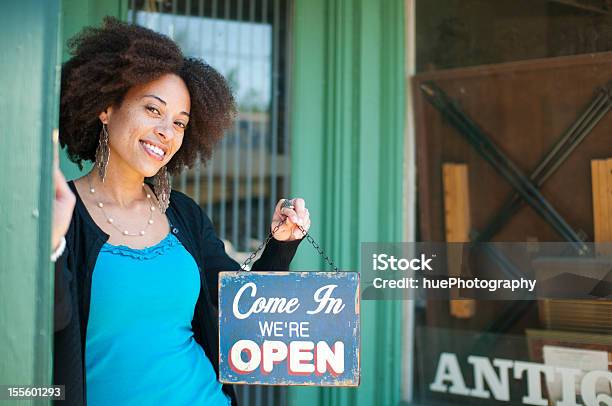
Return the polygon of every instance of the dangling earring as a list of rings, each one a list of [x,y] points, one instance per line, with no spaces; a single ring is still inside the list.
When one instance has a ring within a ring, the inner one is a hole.
[[[110,150],[108,145],[109,135],[107,129],[106,124],[103,124],[102,129],[100,133],[99,142],[95,155],[95,165],[98,169],[98,173],[103,183],[104,182],[106,170],[110,157]]]
[[[166,209],[168,208],[169,204],[171,189],[168,171],[167,172],[166,166],[163,166],[154,177],[153,181],[154,185],[154,191],[157,196],[161,213],[165,213]]]

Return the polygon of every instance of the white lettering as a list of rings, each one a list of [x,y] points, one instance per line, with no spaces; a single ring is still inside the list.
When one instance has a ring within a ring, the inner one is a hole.
[[[314,364],[310,363],[304,363],[304,361],[312,361],[314,357],[312,351],[316,345],[311,341],[292,341],[289,346],[289,375],[307,375],[312,373],[316,370]]]
[[[470,392],[466,385],[459,366],[456,355],[451,353],[442,353],[440,356],[434,382],[429,385],[429,389],[433,391],[445,393],[447,392],[447,386],[443,383],[447,381],[452,384],[448,391],[449,393],[459,395],[469,395]]]
[[[488,358],[477,356],[468,356],[468,363],[472,364],[474,369],[474,376],[475,388],[470,391],[472,396],[486,399],[490,398],[491,393],[485,389],[485,381],[493,394],[494,399],[501,401],[510,401],[509,386],[509,369],[513,367],[513,362],[509,360],[495,359],[493,363],[499,370],[499,377],[495,372]]]
[[[291,298],[288,302],[286,298],[265,298],[261,297],[256,299],[246,313],[241,313],[239,309],[239,303],[243,293],[248,289],[251,289],[250,297],[255,297],[257,290],[256,285],[252,282],[248,282],[239,289],[233,301],[233,314],[238,319],[244,319],[249,317],[250,315],[258,313],[285,313],[290,314],[296,311],[299,306],[299,300],[296,298]]]
[[[264,341],[262,351],[262,372],[265,374],[272,372],[275,363],[279,363],[284,360],[287,356],[287,347],[285,343],[281,341]]]
[[[250,340],[239,340],[230,348],[230,357],[229,361],[231,369],[238,373],[243,374],[254,371],[259,366],[261,359],[261,354],[259,346],[254,342]],[[247,353],[249,357],[248,361],[243,361],[242,356],[243,351]]]
[[[328,343],[321,341],[315,343],[311,341],[293,341],[287,344],[282,341],[270,340],[265,340],[260,347],[257,343],[251,340],[239,340],[230,348],[229,357],[230,368],[235,372],[241,374],[251,373],[261,367],[261,373],[265,375],[270,374],[278,364],[286,360],[287,371],[291,375],[308,375],[315,374],[320,376],[328,372],[336,377],[345,372],[344,347],[344,342],[337,341],[330,347]]]
[[[551,384],[560,378],[562,390],[561,399],[556,402],[554,406],[582,406],[576,400],[576,380],[584,371],[579,369],[554,366],[530,362],[501,359],[493,359],[492,363],[488,358],[479,356],[469,356],[467,360],[473,367],[474,388],[470,390],[466,385],[459,363],[455,354],[445,352],[440,354],[434,380],[429,386],[430,391],[488,399],[492,395],[495,400],[502,401],[510,401],[510,394],[509,371],[513,368],[513,378],[520,380],[525,374],[526,380],[527,394],[521,398],[522,404],[546,406],[553,403],[543,397],[542,374],[546,383]],[[612,397],[609,392],[612,387],[612,372],[604,370],[594,370],[585,374],[580,383],[580,394],[585,406],[612,405]],[[498,374],[495,370],[494,366],[498,368]]]
[[[575,384],[576,377],[581,375],[582,371],[578,369],[559,367],[555,367],[556,371],[561,377],[562,399],[556,403],[556,406],[581,406],[581,404],[576,403],[576,382]]]
[[[543,373],[546,381],[550,382],[554,382],[554,369],[553,367],[531,362],[516,361],[514,364],[514,379],[521,379],[523,372],[527,371],[527,395],[522,398],[523,404],[546,406],[548,405],[548,401],[542,397],[542,391],[540,374]]]
[[[403,271],[410,270],[434,270],[430,264],[433,258],[427,258],[425,254],[420,254],[420,258],[414,258],[410,259],[404,258],[397,258],[393,255],[381,254],[373,254],[372,267],[373,270],[382,271],[389,269],[395,271],[399,270]]]
[[[283,322],[278,321],[276,322],[262,321],[258,321],[259,329],[260,327],[260,332],[262,336],[268,336],[283,337]]]
[[[327,285],[320,288],[315,292],[314,297],[315,302],[319,303],[319,306],[313,311],[310,310],[305,313],[310,314],[317,314],[325,309],[325,313],[328,314],[331,312],[334,314],[338,314],[344,309],[345,305],[343,304],[341,299],[331,297],[332,292],[338,285]]]
[[[344,344],[340,341],[335,342],[333,351],[325,341],[319,341],[316,346],[315,358],[316,370],[317,375],[323,375],[328,369],[328,365],[331,375],[338,376],[344,372]]]
[[[585,406],[598,406],[602,404],[608,405],[612,405],[612,397],[605,393],[596,394],[596,388],[597,382],[602,378],[605,382],[608,391],[612,385],[612,372],[606,371],[589,371],[583,378],[581,384],[581,393]]]

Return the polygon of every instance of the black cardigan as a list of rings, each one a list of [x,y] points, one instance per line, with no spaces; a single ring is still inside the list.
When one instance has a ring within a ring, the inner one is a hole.
[[[64,252],[56,262],[55,273],[53,385],[65,385],[66,400],[60,404],[87,405],[85,377],[85,342],[89,311],[92,274],[100,248],[110,238],[93,220],[79,196],[73,181],[67,182],[78,199],[66,237],[67,246]],[[218,377],[219,371],[218,358],[218,272],[240,270],[240,265],[226,254],[222,241],[217,238],[211,221],[197,203],[183,193],[172,190],[169,207],[166,212],[172,232],[194,258],[200,271],[201,279],[200,295],[196,303],[192,325],[195,340],[201,345],[212,364]],[[301,240],[283,243],[272,238],[265,248],[259,260],[254,263],[253,270],[287,270]],[[238,404],[233,386],[224,384],[222,390],[231,397],[233,406]]]

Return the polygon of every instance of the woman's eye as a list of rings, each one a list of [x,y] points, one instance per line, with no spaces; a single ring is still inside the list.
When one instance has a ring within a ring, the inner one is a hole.
[[[180,128],[184,129],[186,128],[186,124],[181,122],[175,122],[175,124],[177,124]]]
[[[150,111],[156,114],[160,114],[159,110],[157,108],[149,106],[145,107]]]

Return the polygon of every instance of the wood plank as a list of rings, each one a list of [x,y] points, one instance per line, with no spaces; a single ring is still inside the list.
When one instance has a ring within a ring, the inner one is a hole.
[[[594,235],[594,241],[599,243],[606,242],[612,242],[612,225],[609,223],[612,218],[612,159],[605,160],[591,160],[592,180],[592,193],[593,213]],[[603,254],[609,250],[602,250],[602,246],[597,248],[598,253]]]
[[[414,75],[412,82],[412,88],[415,111],[415,141],[416,155],[415,159],[417,167],[417,188],[419,192],[419,231],[423,241],[433,241],[435,232],[433,231],[436,227],[433,223],[434,218],[433,209],[436,205],[433,201],[434,193],[431,186],[439,184],[431,177],[440,175],[431,170],[430,153],[428,146],[427,134],[431,131],[428,127],[428,118],[425,111],[426,106],[423,103],[427,103],[420,95],[419,82]]]
[[[589,11],[597,13],[607,15],[611,13],[607,9],[593,5],[582,3],[576,0],[550,0],[548,1],[553,2],[576,8],[577,9]]]
[[[606,161],[600,164],[603,168],[599,173],[604,173],[605,185],[605,189],[603,192],[606,197],[602,196],[602,202],[604,206],[602,211],[605,212],[605,218],[606,222],[605,229],[608,232],[605,236],[605,240],[599,241],[608,243],[612,242],[612,158],[608,158]],[[610,250],[607,251],[610,253]]]
[[[470,222],[468,167],[466,164],[444,163],[442,168],[443,178],[445,225],[446,241],[450,243],[461,243],[469,241]],[[470,318],[474,316],[475,312],[475,301],[470,299],[461,300],[453,299],[450,302],[450,311],[451,315],[457,318]],[[449,249],[448,264],[449,276],[461,276],[461,266],[462,244],[450,244]],[[455,290],[452,292],[453,296],[459,292]]]
[[[591,171],[592,193],[593,214],[594,232],[594,241],[600,241],[602,234],[602,224],[599,220],[601,217],[601,202],[599,198],[599,187],[600,181],[599,164],[599,160],[591,160]]]
[[[445,230],[447,242],[465,242],[469,240],[469,229],[470,223],[469,200],[468,173],[466,164],[462,164],[444,163],[443,168],[444,202],[445,212]]]
[[[521,74],[527,72],[536,72],[541,71],[545,74],[552,69],[576,69],[581,71],[588,70],[595,68],[600,64],[607,64],[612,56],[612,51],[601,52],[577,55],[560,56],[498,63],[437,70],[417,73],[414,78],[414,82],[419,84],[424,81],[435,80],[468,80],[474,78],[480,78],[498,75],[506,75]]]

